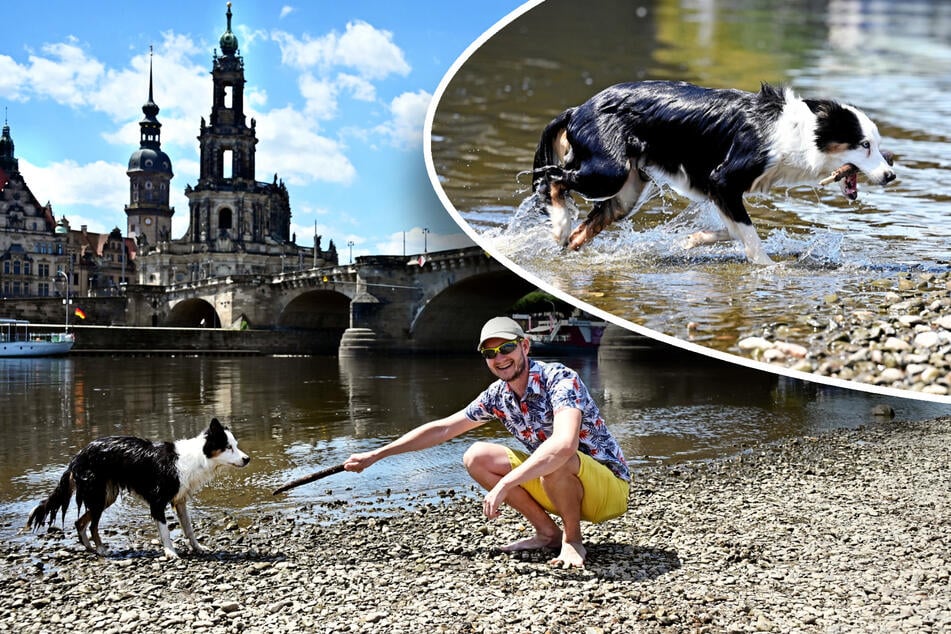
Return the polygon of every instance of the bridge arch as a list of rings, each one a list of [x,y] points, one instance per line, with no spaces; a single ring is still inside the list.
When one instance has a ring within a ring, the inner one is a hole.
[[[172,307],[163,325],[170,327],[198,327],[221,328],[221,322],[213,305],[204,299],[198,298],[193,298],[180,301]]]
[[[477,343],[478,333],[485,321],[494,316],[503,314],[519,299],[536,288],[509,270],[493,270],[467,278],[450,285],[427,301],[417,313],[410,326],[410,334],[415,350],[454,352],[473,351]]]
[[[346,295],[331,289],[318,289],[305,292],[295,297],[286,305],[278,316],[277,323],[278,328],[309,330],[339,330],[341,334],[349,326],[350,318],[350,298]]]

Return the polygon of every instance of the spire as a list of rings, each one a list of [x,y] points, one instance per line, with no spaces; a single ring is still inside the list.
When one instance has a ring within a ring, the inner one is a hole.
[[[0,137],[0,169],[8,174],[14,173],[18,173],[18,162],[15,156],[14,149],[15,151],[14,143],[10,134],[10,128],[8,122],[8,116],[6,107],[5,106],[4,123]]]
[[[157,123],[157,119],[156,118],[160,110],[153,100],[153,54],[152,47],[150,44],[150,57],[149,80],[149,85],[148,98],[147,103],[143,105],[142,110],[146,117],[146,121]]]
[[[231,2],[228,2],[226,15],[227,21],[227,25],[226,32],[221,37],[219,43],[222,53],[227,57],[233,57],[236,53],[238,49],[238,40],[232,31],[231,21],[232,22]]]

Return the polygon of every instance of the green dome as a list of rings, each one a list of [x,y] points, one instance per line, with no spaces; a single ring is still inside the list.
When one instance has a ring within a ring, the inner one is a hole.
[[[231,29],[231,20],[232,16],[231,9],[231,4],[230,1],[227,5],[228,9],[226,14],[227,20],[227,28],[225,33],[221,37],[219,43],[222,53],[226,56],[232,56],[238,51],[238,39]]]

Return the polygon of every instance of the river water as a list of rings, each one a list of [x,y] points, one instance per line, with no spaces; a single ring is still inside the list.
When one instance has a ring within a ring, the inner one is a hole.
[[[703,336],[694,340],[711,348],[736,353],[736,340],[769,324],[796,324],[800,316],[813,314],[818,323],[827,323],[835,308],[822,300],[831,294],[855,296],[857,304],[879,305],[887,285],[900,275],[947,271],[951,265],[951,122],[951,4],[937,0],[863,2],[786,0],[730,0],[721,2],[574,0],[547,0],[511,21],[471,52],[442,87],[433,117],[429,148],[434,177],[455,217],[486,250],[513,264],[536,283],[651,330],[686,340],[690,322]],[[761,81],[787,85],[804,97],[832,97],[861,107],[878,123],[884,146],[896,153],[898,181],[884,189],[860,180],[859,200],[849,204],[834,186],[793,188],[746,201],[755,225],[777,267],[747,266],[738,244],[724,244],[684,251],[679,242],[694,230],[719,226],[714,210],[693,204],[666,190],[577,252],[563,254],[545,229],[525,217],[513,223],[529,189],[532,159],[541,130],[554,115],[614,83],[643,79],[685,80],[708,86],[757,90]]]
[[[317,503],[347,503],[343,511],[391,510],[450,490],[467,495],[476,494],[461,463],[462,454],[475,437],[513,442],[500,425],[487,425],[466,436],[433,449],[383,460],[361,474],[342,473],[275,498],[270,492],[285,481],[340,462],[352,453],[379,446],[417,425],[460,409],[492,380],[481,358],[471,357],[342,359],[331,357],[149,357],[111,358],[77,356],[59,359],[0,359],[0,538],[30,539],[17,533],[33,505],[51,492],[71,456],[91,440],[106,435],[135,435],[157,440],[192,437],[214,416],[230,427],[252,460],[247,469],[226,471],[198,495],[197,516],[240,515],[242,509],[270,509],[307,516],[300,508]],[[876,404],[889,403],[901,419],[922,419],[950,413],[937,404],[860,393],[798,381],[729,364],[679,363],[660,365],[583,356],[564,360],[581,372],[633,466],[733,454],[754,443],[841,427],[853,427],[875,420],[870,411]],[[106,516],[104,527],[126,512],[145,527],[151,524],[144,503],[125,497]]]

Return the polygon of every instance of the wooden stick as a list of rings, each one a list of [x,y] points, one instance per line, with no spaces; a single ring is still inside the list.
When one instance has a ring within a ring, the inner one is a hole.
[[[287,482],[273,491],[273,495],[277,495],[288,490],[323,478],[332,475],[339,473],[345,470],[343,464],[339,464],[334,466],[321,470],[291,481]]]
[[[833,171],[830,175],[819,182],[819,186],[824,186],[833,182],[837,182],[849,174],[857,172],[859,170],[854,164],[848,163]]]

